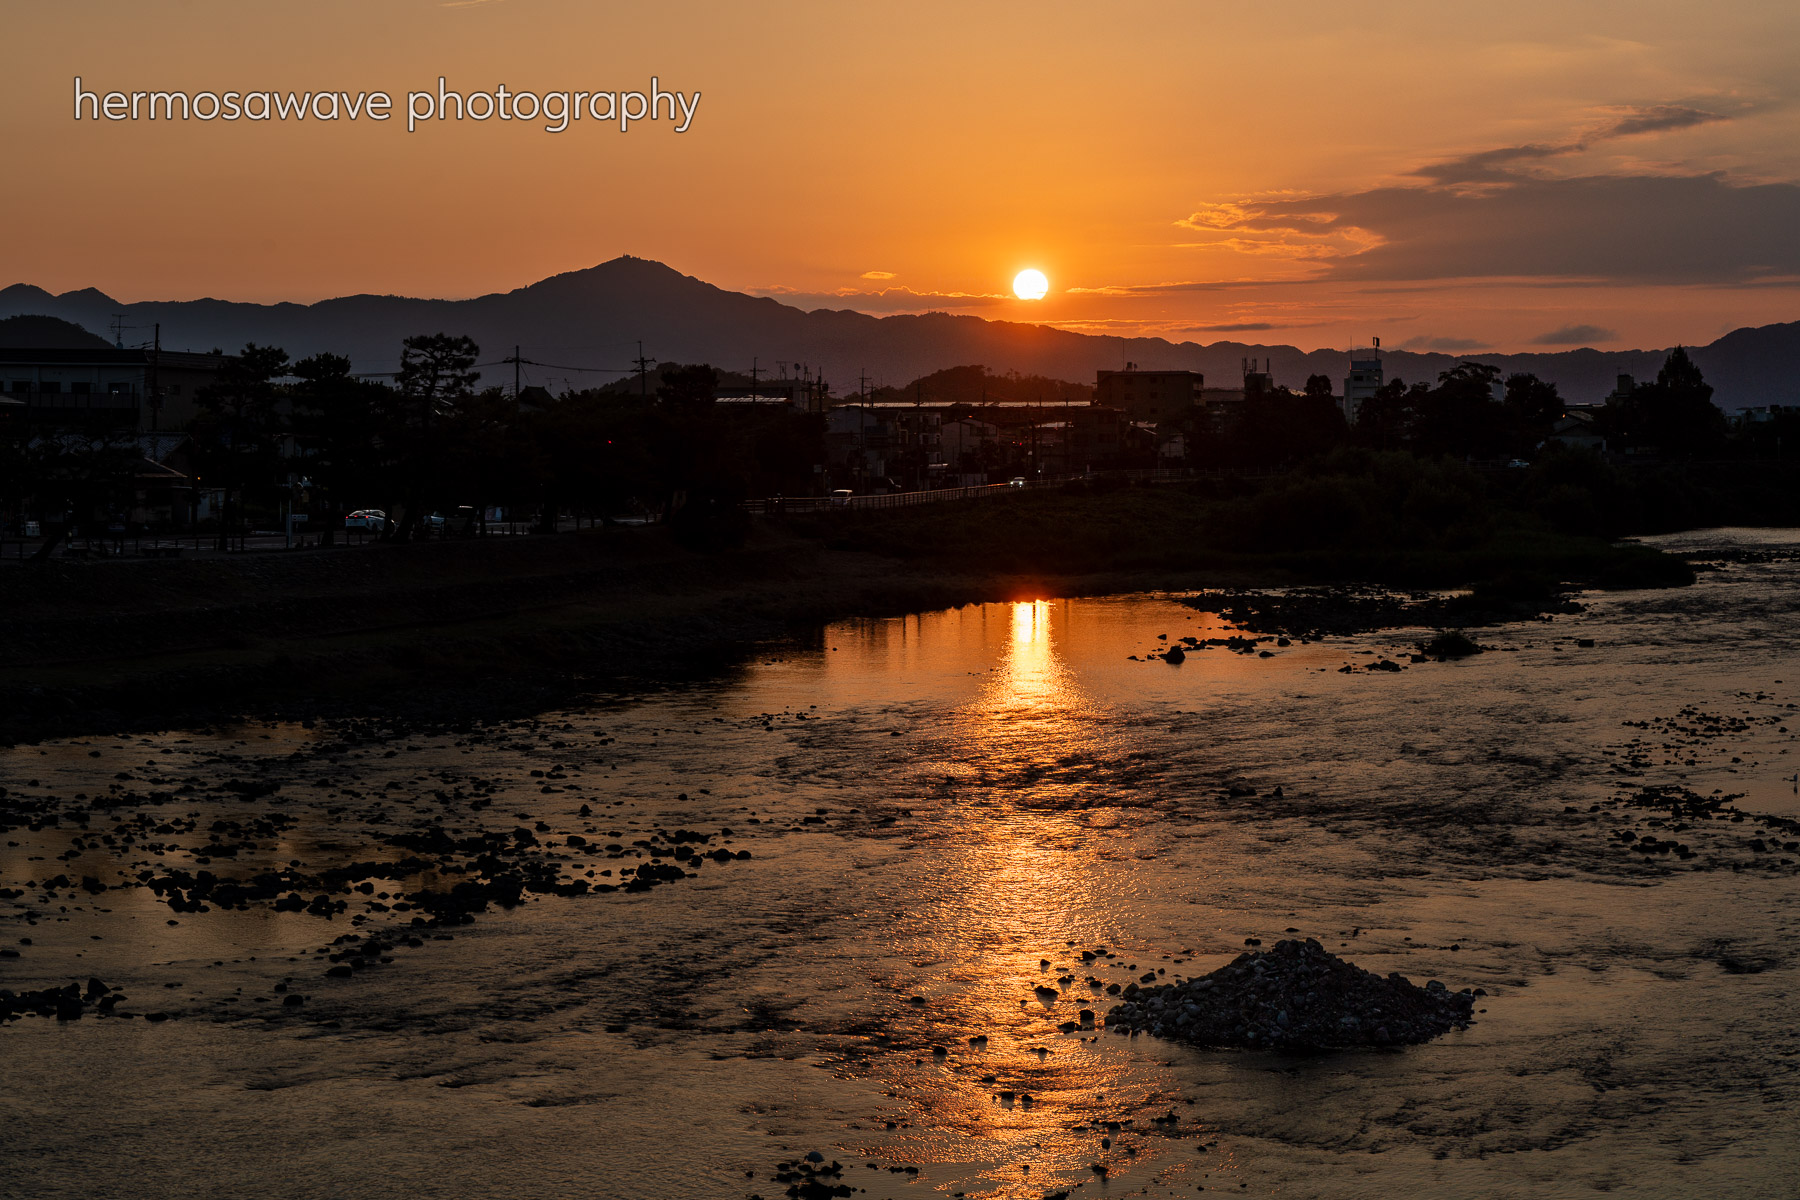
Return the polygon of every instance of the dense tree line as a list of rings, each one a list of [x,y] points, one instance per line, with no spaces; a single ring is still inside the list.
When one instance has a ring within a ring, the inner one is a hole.
[[[554,397],[539,389],[479,388],[478,346],[468,338],[436,333],[405,339],[400,369],[391,385],[358,377],[342,355],[322,353],[295,361],[280,347],[249,345],[227,357],[216,380],[198,393],[183,464],[199,485],[222,502],[215,528],[222,543],[250,525],[275,521],[286,503],[311,514],[317,531],[330,532],[354,509],[381,509],[390,515],[383,536],[399,541],[418,537],[430,514],[481,514],[497,507],[545,524],[568,512],[604,521],[630,512],[669,515],[689,505],[701,510],[732,508],[746,496],[811,491],[814,465],[823,460],[824,418],[774,405],[719,405],[712,401],[720,373],[707,365],[668,365],[638,386],[567,392]],[[0,423],[0,490],[8,512],[68,513],[83,526],[129,508],[142,451],[130,430],[47,431]]]
[[[720,373],[706,365],[666,365],[653,393],[619,388],[572,391],[556,397],[531,388],[523,398],[500,388],[476,389],[478,348],[471,340],[441,334],[408,339],[394,387],[356,379],[342,357],[322,354],[293,364],[285,391],[292,444],[286,467],[310,482],[324,508],[381,507],[396,517],[388,535],[401,540],[416,536],[427,513],[469,509],[478,514],[496,506],[531,514],[548,526],[563,511],[605,520],[629,512],[669,514],[681,508],[733,506],[747,496],[808,489],[823,449],[823,418],[771,405],[718,405],[712,401]],[[230,455],[227,440],[213,433],[209,452]],[[261,478],[270,478],[262,463],[252,463]],[[251,347],[237,361],[251,361]]]
[[[561,395],[479,387],[478,346],[466,337],[437,334],[408,338],[392,385],[357,377],[344,356],[325,353],[294,361],[278,347],[246,345],[197,398],[186,469],[223,503],[216,525],[221,540],[257,522],[272,521],[286,503],[313,515],[315,532],[334,531],[352,508],[381,508],[391,519],[382,536],[402,541],[419,536],[429,514],[469,514],[465,528],[496,507],[549,526],[563,512],[605,519],[632,512],[675,517],[703,539],[728,526],[744,497],[814,493],[825,457],[825,419],[777,405],[714,403],[722,373],[710,366],[667,364],[654,376]],[[1224,421],[1211,409],[1197,409],[1183,429],[1189,465],[1293,470],[1346,450],[1403,453],[1416,458],[1484,462],[1541,459],[1567,409],[1555,386],[1524,373],[1506,377],[1494,366],[1465,361],[1428,384],[1390,381],[1346,423],[1327,377],[1314,375],[1299,393],[1279,387],[1252,397]],[[1788,414],[1732,432],[1686,351],[1676,349],[1653,380],[1611,400],[1591,422],[1610,449],[1670,461],[1746,456],[1775,457],[1800,449],[1800,421]],[[7,511],[70,512],[81,522],[119,508],[141,463],[136,443],[95,432],[31,433],[16,425],[0,441],[0,499]],[[998,378],[974,366],[936,373],[913,390],[982,397]],[[1594,513],[1595,528],[1617,523],[1591,495],[1576,508]],[[949,415],[978,411],[958,399]]]
[[[1286,466],[1303,462],[1342,446],[1409,452],[1422,457],[1445,456],[1466,461],[1530,460],[1551,437],[1568,409],[1556,386],[1527,373],[1508,376],[1492,365],[1468,361],[1440,374],[1434,384],[1393,380],[1361,403],[1353,422],[1347,422],[1332,395],[1331,379],[1314,374],[1300,394],[1281,387],[1244,405],[1240,416],[1220,427],[1197,413],[1191,435],[1193,458],[1206,465]],[[1615,452],[1648,452],[1665,459],[1713,458],[1733,453],[1757,454],[1774,445],[1782,431],[1747,426],[1734,438],[1723,413],[1712,401],[1713,391],[1684,349],[1674,349],[1654,380],[1610,401],[1599,410],[1592,429]]]

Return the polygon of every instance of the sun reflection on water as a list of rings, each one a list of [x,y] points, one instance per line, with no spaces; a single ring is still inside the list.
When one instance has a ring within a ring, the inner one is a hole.
[[[1058,653],[1057,632],[1066,615],[1056,603],[1026,600],[1010,606],[1007,638],[997,647],[998,657],[978,695],[953,709],[945,730],[945,754],[974,776],[970,782],[1011,788],[1032,787],[1031,802],[1039,805],[1057,798],[1059,769],[1092,753],[1094,702]]]
[[[1107,999],[1078,956],[1083,947],[1103,944],[1127,878],[1099,861],[1106,833],[1087,824],[1091,768],[1108,754],[1102,708],[1058,649],[1070,615],[1066,602],[1025,601],[961,611],[932,632],[965,650],[978,638],[988,667],[978,687],[944,710],[943,724],[919,746],[919,777],[941,790],[937,821],[916,835],[917,851],[929,858],[931,881],[912,898],[907,922],[889,933],[895,958],[925,971],[908,979],[930,993],[928,1004],[903,1011],[911,1042],[930,1054],[877,1059],[877,1069],[920,1121],[940,1131],[935,1155],[990,1163],[979,1171],[999,1197],[1039,1196],[1048,1185],[1080,1181],[1100,1152],[1097,1122],[1127,1097],[1145,1101],[1156,1085],[1123,1053],[1098,1043],[1093,1021]]]

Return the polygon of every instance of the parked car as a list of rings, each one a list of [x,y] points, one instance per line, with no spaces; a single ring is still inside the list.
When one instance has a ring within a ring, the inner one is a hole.
[[[834,506],[849,506],[853,493],[852,489],[836,489],[830,493],[830,503]]]
[[[386,514],[382,510],[360,509],[352,512],[345,517],[344,526],[345,530],[358,529],[378,532],[384,530],[387,522]]]
[[[1023,477],[1013,477],[1008,481],[1008,486],[1014,488],[1025,488],[1027,480]]]

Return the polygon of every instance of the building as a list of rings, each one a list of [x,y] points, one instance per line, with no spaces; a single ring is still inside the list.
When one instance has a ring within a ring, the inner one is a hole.
[[[1159,422],[1181,420],[1203,404],[1204,376],[1197,371],[1142,371],[1133,363],[1128,363],[1123,371],[1097,371],[1094,405],[1121,410],[1133,421]]]
[[[1380,339],[1374,337],[1371,347],[1363,350],[1351,349],[1350,374],[1345,378],[1343,395],[1339,401],[1341,410],[1347,423],[1354,425],[1363,402],[1372,397],[1384,386],[1384,369],[1380,351]]]
[[[989,449],[999,436],[999,430],[995,424],[969,417],[942,422],[939,433],[940,448],[945,461],[958,469],[969,471],[979,470],[984,466]]]
[[[893,414],[868,405],[846,405],[832,409],[827,415],[826,448],[833,486],[852,486],[860,490],[869,487],[873,480],[886,480],[889,456],[897,448],[898,436]]]
[[[102,429],[149,432],[183,429],[195,418],[195,393],[215,380],[225,360],[222,355],[147,349],[95,348],[49,349],[0,348],[0,391],[8,400],[24,402],[22,418],[34,427]]]
[[[762,404],[785,405],[797,412],[822,413],[830,406],[828,392],[823,379],[781,377],[777,379],[759,381],[747,386],[721,386],[714,390],[714,402],[720,404]]]
[[[1606,451],[1606,442],[1598,427],[1598,409],[1586,406],[1570,406],[1554,423],[1545,444],[1553,443],[1574,449],[1586,449],[1598,452]]]
[[[1744,408],[1736,415],[1735,422],[1741,427],[1765,424],[1785,419],[1792,419],[1800,415],[1800,406],[1772,404],[1770,405]]]

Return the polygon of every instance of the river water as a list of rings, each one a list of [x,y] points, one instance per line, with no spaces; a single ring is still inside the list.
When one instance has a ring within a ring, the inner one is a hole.
[[[867,1197],[1173,1196],[1215,1191],[1282,1197],[1800,1195],[1800,1040],[1795,997],[1796,860],[1757,818],[1798,816],[1800,534],[1720,529],[1661,541],[1728,559],[1689,589],[1585,596],[1586,612],[1478,632],[1489,652],[1457,662],[1408,662],[1419,629],[1192,653],[1179,666],[1144,657],[1170,640],[1234,632],[1166,595],[1033,600],[833,625],[709,682],[473,729],[434,731],[286,724],[84,739],[0,751],[0,785],[62,816],[3,834],[0,921],[0,987],[23,990],[96,976],[127,996],[114,1016],[0,1024],[0,1196],[11,1197],[780,1197],[777,1165],[816,1151]],[[1200,1048],[1103,1033],[1108,984],[1199,974],[1285,936],[1311,936],[1362,967],[1485,990],[1474,1026],[1420,1047],[1304,1056]],[[402,856],[370,838],[439,823],[455,834],[530,828],[565,878],[617,882],[683,828],[737,854],[645,891],[532,896],[443,933],[382,902],[430,880],[375,879],[341,913],[172,909],[137,877],[192,862],[254,816],[270,822],[211,868],[223,877]],[[1697,821],[1687,858],[1633,851],[1628,838],[1669,828],[1620,798],[1663,784],[1728,795],[1743,820]],[[422,935],[346,980],[324,974],[341,934],[401,936]],[[59,871],[107,889],[44,888]],[[1062,1027],[1095,1010],[1103,1030]]]

